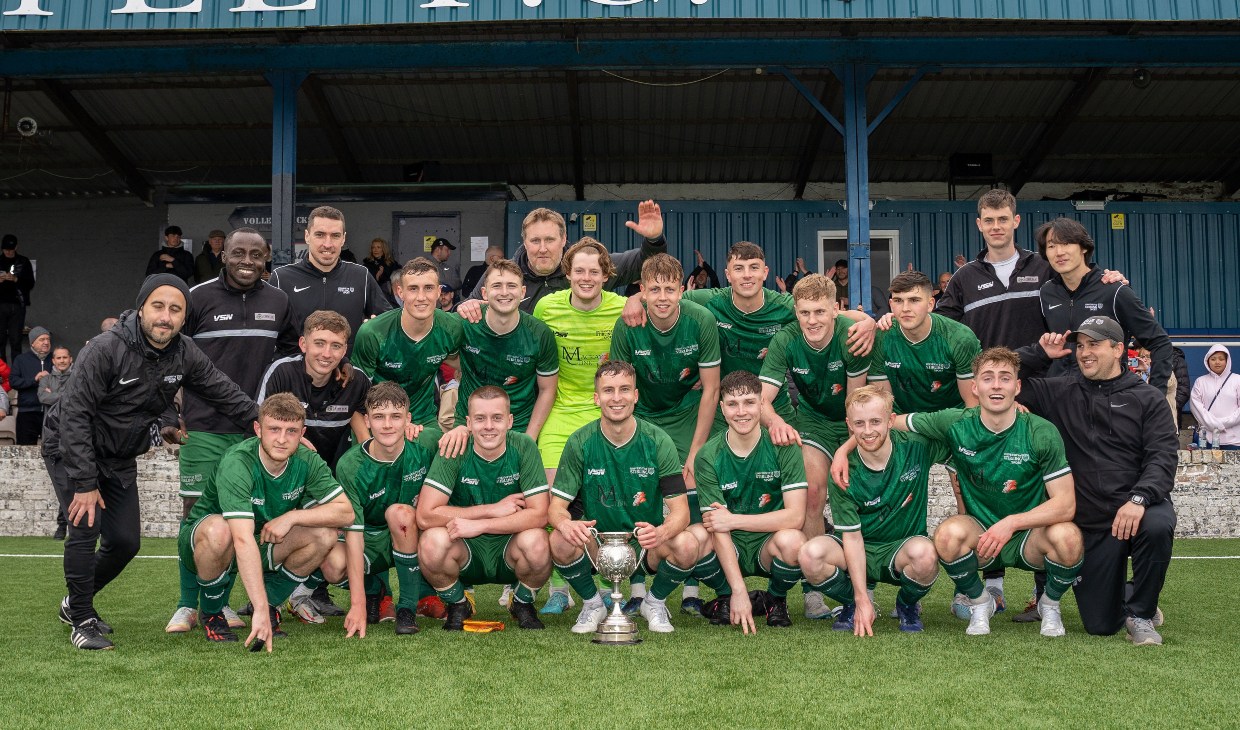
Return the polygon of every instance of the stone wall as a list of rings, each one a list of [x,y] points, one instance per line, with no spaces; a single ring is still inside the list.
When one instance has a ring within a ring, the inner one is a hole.
[[[1202,451],[1181,451],[1174,495],[1178,516],[1177,534],[1182,537],[1240,537],[1240,452]],[[55,528],[56,503],[44,465],[36,447],[0,446],[0,536],[50,535]],[[138,472],[144,537],[176,537],[182,502],[177,494],[178,476],[175,448],[165,447],[150,452],[138,458]],[[931,529],[956,510],[945,471],[942,467],[935,467],[932,478],[929,522]]]

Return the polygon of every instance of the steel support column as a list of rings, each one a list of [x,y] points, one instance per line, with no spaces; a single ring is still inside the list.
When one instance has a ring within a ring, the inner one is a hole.
[[[873,312],[871,299],[870,226],[868,180],[868,148],[869,126],[867,122],[867,88],[876,71],[873,67],[854,64],[847,64],[834,70],[843,83],[845,108],[843,121],[846,181],[846,204],[848,225],[849,275],[849,305],[854,308],[859,304],[868,312]]]
[[[291,263],[293,256],[293,241],[295,217],[295,207],[297,148],[297,103],[298,89],[307,74],[294,71],[278,71],[264,74],[273,89],[272,196],[271,219],[271,240],[273,263],[277,265]]]

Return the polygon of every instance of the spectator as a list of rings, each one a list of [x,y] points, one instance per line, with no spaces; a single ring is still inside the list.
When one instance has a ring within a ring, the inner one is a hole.
[[[341,260],[350,263],[357,263],[356,257],[354,253],[347,247],[341,250],[340,257]]]
[[[499,260],[504,259],[504,250],[501,246],[492,245],[487,248],[484,258],[484,262],[471,267],[466,273],[461,288],[461,292],[472,292],[477,286],[489,266]]]
[[[949,282],[952,276],[951,272],[943,272],[938,276],[937,286],[932,293],[933,297],[937,300],[946,289]]]
[[[449,285],[454,291],[460,287],[462,282],[457,268],[449,263],[451,252],[457,248],[443,237],[435,239],[432,245],[431,256],[438,263],[440,283]]]
[[[224,231],[219,229],[214,229],[208,235],[208,244],[195,259],[195,282],[202,283],[217,277],[223,265],[222,254],[223,245],[226,235]]]
[[[393,271],[400,268],[392,253],[388,242],[379,236],[372,240],[370,247],[370,255],[363,260],[363,264],[375,279],[379,286],[386,289]]]
[[[446,284],[441,284],[439,297],[437,305],[439,309],[449,312],[453,311],[455,307],[455,292],[452,287]]]
[[[799,278],[810,273],[808,270],[802,257],[797,257],[795,261],[793,270],[785,280],[786,291],[791,291],[794,287]]]
[[[827,274],[836,285],[837,299],[839,301],[840,307],[844,309],[848,308],[849,276],[848,259],[838,259]]]
[[[0,386],[0,390],[6,392],[11,389],[10,380],[10,367],[4,360],[0,359]]]
[[[22,351],[21,337],[25,324],[26,309],[30,304],[30,293],[35,283],[33,269],[29,259],[17,253],[17,237],[11,234],[5,234],[0,245],[0,359],[5,358],[4,349],[6,342],[9,348],[8,361],[13,362]]]
[[[1151,367],[1151,354],[1147,348],[1141,347],[1136,352],[1136,364],[1134,371],[1144,382],[1149,383]],[[1166,400],[1175,420],[1177,414],[1175,401],[1178,388],[1178,381],[1174,372],[1169,376],[1165,393]]]
[[[112,329],[112,327],[118,323],[119,319],[116,317],[106,317],[101,322],[101,333],[105,333]]]
[[[1175,390],[1175,414],[1178,428],[1182,428],[1182,415],[1190,397],[1190,378],[1183,350],[1177,347],[1173,347],[1173,373],[1176,385]]]
[[[60,397],[69,378],[70,370],[73,360],[72,355],[67,347],[59,346],[52,350],[53,370],[39,382],[38,399],[45,408],[50,408]],[[73,496],[69,494],[67,499],[62,499],[60,495],[56,495],[58,502],[57,527],[53,535],[54,540],[64,540],[66,534],[67,514],[64,506]]]
[[[29,333],[30,350],[17,357],[13,364],[11,375],[11,384],[18,392],[18,409],[16,419],[16,441],[18,445],[36,445],[42,428],[43,410],[38,394],[39,382],[52,371],[51,338],[49,331],[44,327],[36,326]]]
[[[1240,378],[1233,373],[1230,351],[1224,345],[1213,345],[1205,356],[1206,372],[1193,383],[1190,400],[1192,412],[1204,434],[1203,438],[1211,447],[1227,450],[1240,450]]]
[[[697,261],[697,266],[689,274],[686,283],[687,289],[696,289],[719,288],[720,284],[719,280],[715,271],[705,260],[700,251],[695,249],[694,253]]]
[[[146,275],[165,273],[173,274],[181,278],[187,284],[195,274],[195,262],[193,256],[182,247],[182,231],[179,226],[171,225],[164,230],[164,245],[150,257],[146,270]]]

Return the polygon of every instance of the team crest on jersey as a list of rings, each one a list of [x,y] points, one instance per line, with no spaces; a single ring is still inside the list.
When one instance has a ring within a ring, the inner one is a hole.
[[[835,372],[841,370],[843,367],[843,360],[836,360],[828,363],[827,368],[828,372]]]
[[[284,501],[293,501],[299,499],[302,495],[304,491],[304,486],[295,489],[289,492],[284,492],[281,496]]]
[[[633,501],[632,506],[636,507],[646,503],[647,499],[644,491],[637,493],[634,497]]]
[[[901,508],[906,507],[913,501],[914,494],[911,491],[906,497],[901,504]]]
[[[760,480],[770,482],[779,480],[781,472],[777,470],[773,471],[758,471],[754,472],[754,478]]]
[[[402,482],[414,482],[424,477],[427,470],[426,466],[415,471],[402,476]]]
[[[761,507],[765,507],[771,503],[771,497],[769,493],[765,493],[760,496],[758,501],[758,505],[761,509]]]
[[[1085,303],[1084,305],[1085,309],[1091,312],[1097,312],[1102,310],[1104,305],[1101,303]]]
[[[688,379],[691,375],[692,369],[687,367],[681,370],[681,372],[678,379],[682,381]]]
[[[758,354],[756,359],[762,360],[766,357],[769,348],[762,348]]]
[[[834,383],[831,387],[831,395],[838,395],[843,390],[843,386],[838,383]]]
[[[1002,492],[1006,494],[1013,492],[1017,489],[1017,484],[1016,480],[1007,480],[1004,485]]]
[[[920,466],[913,466],[907,470],[899,477],[898,481],[901,482],[911,481],[917,478],[921,471]]]
[[[524,365],[530,362],[532,358],[528,356],[522,355],[506,354],[505,359],[509,362],[518,365]]]
[[[692,355],[700,350],[699,344],[695,343],[690,345],[677,347],[674,351],[676,354],[685,356]]]
[[[782,325],[772,325],[759,328],[759,333],[763,335],[773,335],[782,329]]]
[[[425,359],[427,364],[439,365],[447,358],[447,354],[446,353],[442,354],[438,354],[429,356]]]
[[[387,368],[394,369],[399,369],[403,368],[403,362],[396,362],[386,361],[382,364]]]
[[[1031,461],[1031,456],[1026,453],[1004,453],[1002,458],[1009,463],[1016,465],[1021,465]]]
[[[653,476],[656,470],[652,467],[640,466],[630,467],[630,474],[639,478],[647,478]]]
[[[347,295],[351,294],[355,292],[355,287],[338,287],[338,291],[340,294]]]
[[[938,372],[947,372],[951,367],[951,363],[928,362],[923,365],[926,370]]]
[[[510,375],[505,378],[503,382],[503,386],[510,386],[516,384],[518,381],[518,377]]]
[[[182,378],[182,374],[175,374],[173,375],[168,375],[163,378],[164,382],[170,384],[174,384],[180,382]]]
[[[942,386],[941,381],[935,381],[931,382],[930,392],[933,393],[938,392]]]
[[[308,409],[309,405],[307,402],[303,402],[299,401],[303,409]]]

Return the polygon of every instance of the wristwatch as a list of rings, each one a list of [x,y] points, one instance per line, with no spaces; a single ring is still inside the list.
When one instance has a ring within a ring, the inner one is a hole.
[[[1129,499],[1131,503],[1142,507],[1146,506],[1147,502],[1146,498],[1142,495],[1138,494],[1132,494]]]

